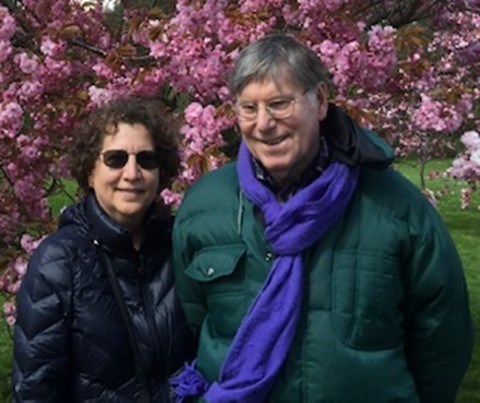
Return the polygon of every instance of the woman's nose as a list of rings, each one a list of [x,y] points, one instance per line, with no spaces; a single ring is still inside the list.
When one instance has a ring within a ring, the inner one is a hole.
[[[126,178],[133,179],[137,178],[140,174],[141,169],[139,165],[136,160],[136,155],[134,154],[130,154],[127,162],[124,168],[124,175]]]

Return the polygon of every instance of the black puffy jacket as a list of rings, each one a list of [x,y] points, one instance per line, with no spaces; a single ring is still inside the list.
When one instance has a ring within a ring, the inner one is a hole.
[[[144,238],[140,251],[134,250],[130,233],[109,218],[97,203],[93,195],[89,195],[80,203],[68,208],[61,216],[59,229],[43,241],[30,259],[27,272],[18,295],[18,314],[14,342],[13,387],[14,401],[22,402],[137,402],[139,394],[135,376],[133,355],[127,332],[108,280],[106,269],[101,261],[98,248],[102,248],[117,275],[122,293],[133,323],[152,402],[164,402],[169,400],[168,374],[177,369],[189,356],[194,347],[181,310],[174,295],[172,271],[170,265],[170,218],[153,206],[147,215]]]

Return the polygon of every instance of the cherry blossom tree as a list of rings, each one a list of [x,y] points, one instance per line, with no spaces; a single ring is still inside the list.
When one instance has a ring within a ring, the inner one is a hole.
[[[480,183],[480,136],[478,132],[472,131],[466,131],[461,137],[461,142],[465,145],[465,149],[453,162],[452,166],[449,170],[449,173],[452,177],[462,179],[466,182],[467,186],[464,187],[461,192],[461,203],[462,208],[468,207],[472,199],[472,195],[475,190],[477,190]]]
[[[226,85],[226,76],[236,55],[245,44],[271,31],[287,31],[309,44],[324,61],[330,72],[335,89],[330,100],[344,108],[364,125],[372,128],[397,146],[399,155],[416,155],[424,164],[433,156],[456,152],[462,132],[466,150],[458,157],[478,167],[478,149],[472,133],[477,133],[480,113],[478,106],[479,92],[480,2],[476,0],[410,0],[399,2],[391,0],[261,0],[193,0],[163,1],[132,0],[116,1],[118,7],[110,11],[104,10],[101,2],[72,0],[0,0],[0,246],[2,250],[0,289],[9,297],[15,294],[25,270],[28,255],[41,237],[55,228],[55,222],[47,202],[51,195],[63,191],[64,178],[68,178],[65,151],[69,146],[71,129],[90,109],[111,99],[133,93],[160,98],[183,123],[183,169],[173,187],[162,192],[163,199],[171,204],[178,204],[185,189],[202,174],[219,166],[234,155],[238,136],[230,97]],[[457,161],[452,171],[459,178],[471,178],[469,183],[478,183],[478,172],[474,175]],[[15,307],[10,298],[4,307],[9,323],[14,323]]]

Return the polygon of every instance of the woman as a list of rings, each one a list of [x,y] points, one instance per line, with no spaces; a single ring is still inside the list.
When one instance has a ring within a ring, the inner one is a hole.
[[[113,102],[93,112],[74,134],[71,149],[71,172],[86,195],[79,203],[66,209],[61,216],[58,230],[43,241],[32,257],[18,296],[18,313],[14,343],[13,394],[15,401],[70,402],[124,402],[145,401],[164,402],[169,400],[168,375],[186,360],[193,346],[173,289],[173,278],[169,260],[171,249],[170,243],[171,219],[166,208],[156,203],[159,190],[167,186],[176,173],[179,165],[176,138],[168,121],[161,115],[157,104],[140,98],[129,98]]]

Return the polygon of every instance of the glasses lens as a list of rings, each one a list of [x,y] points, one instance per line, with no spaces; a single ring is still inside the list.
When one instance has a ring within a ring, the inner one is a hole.
[[[238,104],[235,106],[235,110],[237,114],[237,115],[241,120],[252,121],[256,119],[257,115],[257,108],[255,105],[247,104]]]
[[[143,151],[139,152],[136,156],[137,163],[144,169],[151,170],[159,167],[159,159],[158,155],[155,151],[151,150],[146,150],[148,151]]]
[[[267,109],[272,117],[276,119],[283,119],[288,117],[292,114],[294,106],[294,100],[290,99],[281,99],[270,103],[267,107]]]
[[[294,107],[296,100],[295,98],[280,98],[270,102],[265,105],[266,109],[272,118],[280,120],[287,118],[293,113]],[[239,103],[235,106],[235,110],[239,119],[246,121],[256,121],[258,114],[258,105],[251,103]]]
[[[104,164],[109,167],[111,168],[118,169],[124,167],[128,160],[128,154],[126,151],[122,150],[109,150],[102,153],[103,159]]]

